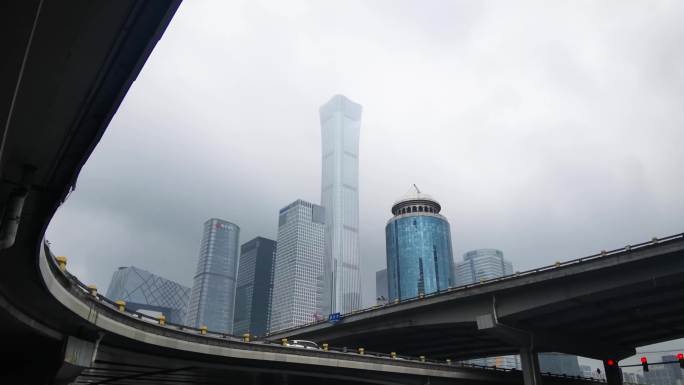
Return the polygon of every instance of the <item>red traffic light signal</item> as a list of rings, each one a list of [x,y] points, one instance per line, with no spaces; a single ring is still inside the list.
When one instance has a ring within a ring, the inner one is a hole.
[[[680,352],[680,353],[677,354],[677,359],[681,368],[684,368],[684,354]]]
[[[615,366],[616,363],[615,362],[613,359],[607,359],[606,362],[608,366]]]
[[[646,357],[641,357],[641,361],[642,367],[644,372],[648,372],[649,370],[648,362]]]

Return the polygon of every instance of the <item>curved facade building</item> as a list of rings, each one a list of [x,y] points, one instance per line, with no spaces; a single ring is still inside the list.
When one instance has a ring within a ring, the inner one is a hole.
[[[236,285],[236,274],[238,259],[239,233],[240,229],[236,224],[220,219],[213,218],[205,221],[204,226],[199,258],[190,299],[187,315],[187,325],[194,327],[206,326],[210,331],[231,333],[233,328],[234,304]]]
[[[386,229],[386,245],[387,267],[388,293],[390,301],[407,299],[415,297],[421,293],[428,294],[447,289],[452,283],[451,275],[453,267],[453,258],[449,224],[446,218],[439,214],[441,207],[438,202],[428,195],[420,192],[414,184],[410,191],[392,206],[394,217],[387,222]]]

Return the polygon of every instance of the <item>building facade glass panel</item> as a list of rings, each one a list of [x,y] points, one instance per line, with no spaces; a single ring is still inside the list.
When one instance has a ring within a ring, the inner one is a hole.
[[[358,185],[358,168],[359,140],[362,106],[341,95],[337,95],[320,108],[321,135],[322,141],[322,172],[321,205],[326,209],[325,256],[324,312],[329,313],[336,312],[347,313],[360,308],[361,302],[359,244]]]
[[[306,324],[322,317],[324,277],[325,241],[325,212],[324,207],[301,200],[298,200],[280,210],[278,236],[274,266],[272,302],[269,331],[272,332]]]
[[[233,325],[237,265],[238,261],[239,227],[232,223],[221,219],[211,218],[204,223],[199,259],[192,289],[187,321],[188,325],[195,327],[207,326],[209,330],[217,332],[232,333]]]
[[[233,333],[238,336],[248,333],[257,336],[265,336],[268,330],[268,321],[270,313],[273,278],[273,268],[276,249],[276,242],[267,238],[257,237],[241,246],[241,252],[238,269],[235,312]]]

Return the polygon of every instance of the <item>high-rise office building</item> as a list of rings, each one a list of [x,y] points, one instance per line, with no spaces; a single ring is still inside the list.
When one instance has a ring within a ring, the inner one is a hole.
[[[276,241],[261,237],[257,237],[242,245],[238,267],[233,334],[240,336],[247,333],[257,336],[265,336],[268,330],[268,320],[270,313],[273,278],[273,268],[276,249]]]
[[[128,267],[120,267],[113,275],[106,294],[107,298],[114,300],[124,300],[128,309],[135,311],[145,310],[163,314],[169,323],[184,324],[187,307],[190,295],[190,288],[184,286],[141,269],[132,266]]]
[[[238,264],[239,227],[232,223],[221,219],[211,218],[204,223],[198,263],[193,285],[187,318],[188,325],[195,327],[207,326],[210,331],[232,333],[233,319],[233,311],[235,296],[237,262]]]
[[[324,277],[324,257],[325,209],[321,206],[301,200],[297,200],[279,211],[278,237],[274,269],[273,289],[269,332],[273,332],[301,325],[312,322],[326,315],[321,312]]]
[[[384,304],[388,302],[388,288],[387,269],[383,269],[376,272],[376,304]]]
[[[447,289],[451,284],[451,273],[453,266],[453,260],[450,227],[446,218],[440,214],[441,206],[436,200],[420,191],[414,184],[407,194],[393,204],[391,211],[394,217],[389,220],[386,226],[386,247],[388,286],[388,296],[390,301],[406,299],[416,297],[421,293],[428,294]]]
[[[341,95],[336,95],[328,102],[320,107],[320,114],[322,145],[322,179],[321,204],[326,211],[325,253],[326,251],[324,297],[325,313],[347,313],[361,307],[359,240],[358,162],[359,150],[359,140],[362,106]]]
[[[500,250],[492,249],[478,249],[467,252],[463,256],[463,261],[455,263],[453,276],[456,286],[460,286],[494,278],[505,276],[513,273],[512,263],[504,259],[503,254]]]

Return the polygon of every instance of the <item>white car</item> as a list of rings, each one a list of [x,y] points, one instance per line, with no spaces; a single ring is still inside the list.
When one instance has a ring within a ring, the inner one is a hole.
[[[307,349],[313,349],[317,350],[320,349],[318,345],[314,342],[305,340],[293,340],[290,342],[288,342],[287,346],[288,346]]]

